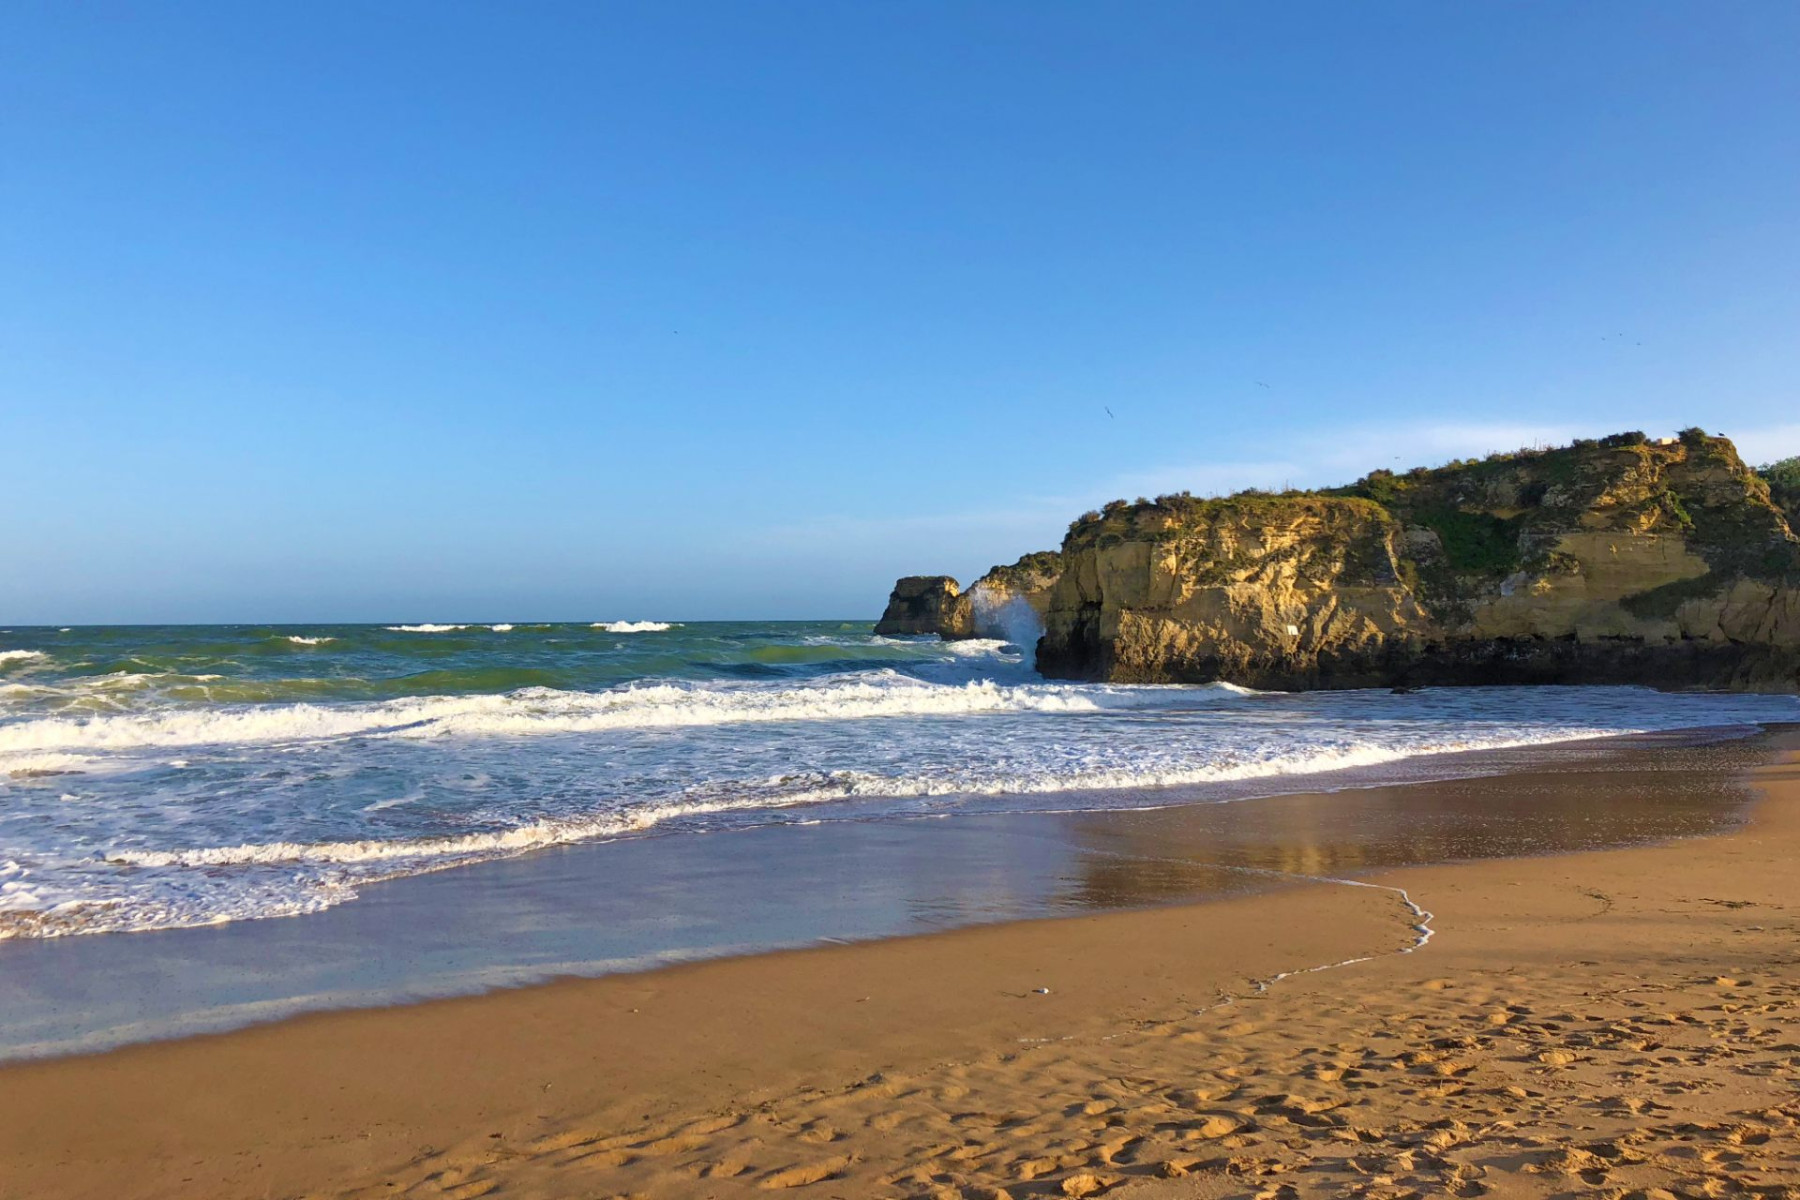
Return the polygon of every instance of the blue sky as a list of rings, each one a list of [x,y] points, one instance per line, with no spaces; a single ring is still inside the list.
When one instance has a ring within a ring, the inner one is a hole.
[[[735,3],[13,4],[0,45],[0,621],[24,622],[699,618],[875,615],[895,574],[943,571],[963,576],[1056,542],[1078,511],[1120,494],[1343,482],[1363,472],[1579,435],[1699,424],[1737,436],[1754,460],[1799,452],[1800,7],[1782,3],[1393,4]]]

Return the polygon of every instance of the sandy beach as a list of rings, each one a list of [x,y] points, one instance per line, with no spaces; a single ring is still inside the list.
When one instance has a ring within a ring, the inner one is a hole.
[[[1606,1196],[1800,1196],[1800,926],[1800,735],[1770,734],[1770,763],[1751,772],[1761,796],[1746,827],[1721,836],[1618,850],[1414,868],[1200,904],[981,927],[921,937],[756,956],[400,1007],[313,1015],[253,1029],[0,1069],[0,1195],[10,1197],[739,1196],[786,1188],[817,1196]],[[1628,804],[1630,772],[1592,779]],[[1407,898],[1429,912],[1430,942],[1414,951],[1421,922]]]

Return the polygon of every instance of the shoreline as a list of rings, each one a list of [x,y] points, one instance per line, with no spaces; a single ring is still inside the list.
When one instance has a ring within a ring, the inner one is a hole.
[[[1628,813],[1594,803],[1577,784],[1583,775],[1632,758],[1720,773],[1734,771],[1759,736],[1728,725],[1421,757],[1382,768],[1387,778],[1356,771],[1292,777],[1289,791],[1230,800],[1150,791],[1133,807],[836,819],[576,844],[372,885],[358,899],[317,914],[171,930],[0,943],[0,1061],[41,1059],[242,1028],[311,1012],[383,1007],[819,945],[866,942],[1010,921],[1213,900],[1285,887],[1316,877],[1465,859],[1556,852],[1713,832],[1734,822],[1742,796],[1702,797],[1657,781],[1657,800]],[[1510,777],[1533,780],[1520,800]]]
[[[1667,1089],[1735,1067],[1718,1057],[1670,1066],[1601,1062],[1588,1010],[1631,1003],[1632,989],[1731,997],[1761,1004],[1750,1029],[1723,1035],[1761,1070],[1782,1056],[1800,994],[1786,904],[1800,901],[1790,864],[1800,841],[1794,729],[1761,736],[1775,763],[1752,769],[1762,797],[1750,822],[1716,836],[1627,848],[1372,871],[1348,887],[1303,883],[1251,897],[962,928],[927,936],[794,950],[379,1009],[315,1013],[253,1028],[0,1069],[0,1196],[480,1195],[496,1187],[527,1195],[725,1196],[820,1183],[814,1195],[1084,1194],[1253,1195],[1265,1186],[1322,1196],[1428,1174],[1452,1194],[1553,1195],[1577,1185],[1549,1163],[1554,1140],[1603,1135],[1612,1108],[1638,1118],[1687,1105],[1733,1149],[1706,1161],[1628,1148],[1583,1169],[1602,1182],[1730,1167],[1757,1187],[1747,1162],[1793,1152],[1792,1122],[1773,1093],[1755,1136],[1728,1142],[1729,1122],[1707,1108],[1724,1088]],[[1436,915],[1437,940],[1411,955],[1412,915],[1384,887],[1402,887]],[[1401,1087],[1348,1091],[1378,1057]],[[1710,1034],[1746,1021],[1697,1004],[1688,1016]],[[1621,1099],[1620,1071],[1672,1077]],[[1353,1125],[1337,1113],[1385,1104],[1379,1123]],[[1526,1036],[1524,1066],[1491,1043]],[[1443,1119],[1463,1126],[1445,1145],[1425,1146]],[[1623,1009],[1596,1028],[1663,1017]],[[1630,784],[1629,767],[1584,782]],[[1489,1100],[1515,1115],[1472,1120]],[[1518,1081],[1476,1088],[1471,1081],[1511,1073]],[[1769,1071],[1729,1082],[1767,1089]],[[1379,1151],[1387,1171],[1355,1164]]]

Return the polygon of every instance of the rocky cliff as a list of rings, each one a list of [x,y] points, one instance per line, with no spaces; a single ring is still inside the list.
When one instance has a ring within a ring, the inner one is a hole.
[[[1800,655],[1800,546],[1764,482],[1745,466],[1728,441],[1695,431],[1659,443],[1629,435],[1397,474],[1382,471],[1330,492],[1117,503],[1075,522],[1064,545],[1065,569],[1051,593],[1038,669],[1054,676],[1144,681],[1228,680],[1254,686],[1293,688],[1445,683],[1631,682],[1670,686],[1795,687]]]
[[[959,618],[957,614],[966,603],[957,580],[948,576],[910,576],[899,579],[891,593],[885,610],[874,631],[877,635],[948,634]]]
[[[1668,687],[1796,688],[1800,673],[1800,545],[1767,486],[1725,439],[1693,431],[1657,442],[1635,433],[1396,474],[1382,470],[1339,490],[1116,502],[1073,523],[1058,558],[1044,558],[1022,594],[1043,619],[1038,670],[1055,677],[1167,682],[1225,681],[1283,689],[1434,684],[1626,682]],[[974,588],[950,607],[947,625],[929,631],[964,637]]]

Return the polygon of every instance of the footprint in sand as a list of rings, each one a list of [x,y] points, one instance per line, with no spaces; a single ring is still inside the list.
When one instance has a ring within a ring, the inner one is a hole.
[[[1211,1114],[1186,1130],[1186,1137],[1202,1140],[1210,1140],[1227,1137],[1249,1127],[1247,1123],[1235,1117],[1219,1114]]]
[[[812,1163],[792,1166],[772,1173],[764,1178],[758,1186],[764,1189],[785,1189],[807,1186],[836,1176],[852,1163],[851,1157],[845,1156]]]

